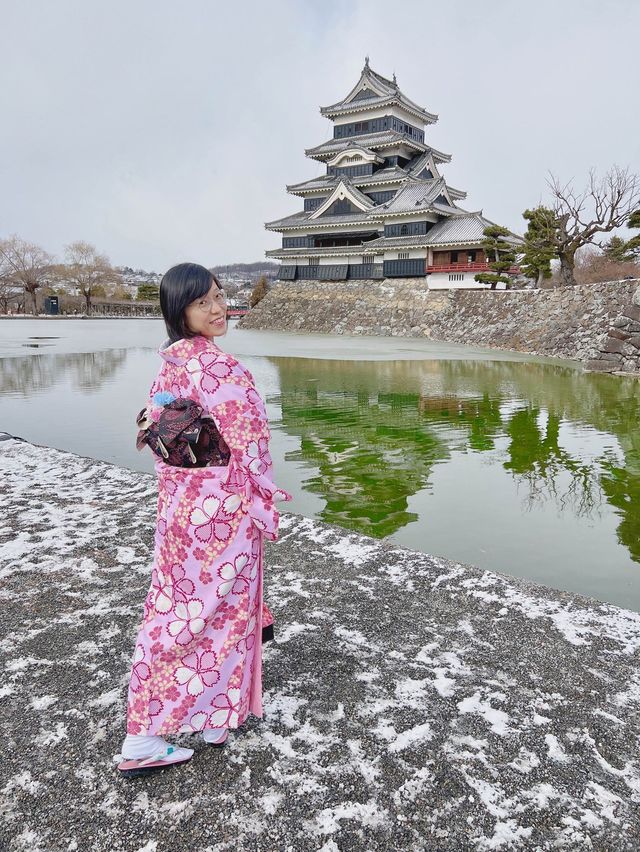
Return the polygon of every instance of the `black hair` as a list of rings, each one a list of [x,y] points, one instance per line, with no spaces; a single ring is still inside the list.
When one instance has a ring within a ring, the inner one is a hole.
[[[184,313],[187,306],[197,299],[206,296],[214,282],[221,289],[220,282],[212,272],[203,266],[193,263],[182,263],[171,268],[164,275],[160,284],[160,305],[169,338],[172,343],[183,338],[189,338],[196,335],[188,329]]]

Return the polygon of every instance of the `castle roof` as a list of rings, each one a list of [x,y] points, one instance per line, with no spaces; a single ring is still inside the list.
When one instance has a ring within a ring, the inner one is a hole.
[[[333,138],[316,147],[304,150],[307,157],[318,159],[326,159],[340,151],[354,147],[365,148],[372,151],[376,148],[383,148],[403,144],[420,152],[431,151],[437,162],[449,162],[452,155],[445,154],[411,138],[408,134],[390,130],[367,134],[363,134],[356,137],[357,141],[352,137],[350,140]]]
[[[457,210],[453,214],[432,226],[426,234],[420,235],[393,237],[381,236],[357,246],[335,246],[337,247],[276,249],[267,252],[267,256],[285,259],[303,256],[335,256],[373,254],[380,254],[388,249],[421,248],[440,246],[461,246],[480,245],[484,237],[483,231],[487,226],[495,224],[483,216],[481,212],[468,212]],[[515,246],[521,245],[521,239],[514,234],[504,239]],[[340,217],[341,221],[346,217]],[[324,223],[325,219],[320,220]]]
[[[372,208],[371,211],[364,211],[357,213],[323,216],[315,219],[311,219],[314,211],[302,211],[272,222],[265,223],[265,229],[270,230],[281,231],[289,229],[293,229],[307,226],[311,223],[323,226],[361,224],[370,225],[371,221],[370,214],[378,208]]]
[[[407,177],[407,171],[398,166],[394,166],[379,170],[372,175],[369,175],[349,178],[355,186],[362,187],[390,182],[399,182]],[[301,193],[307,191],[322,189],[332,189],[334,184],[340,181],[340,176],[334,175],[323,175],[301,183],[287,186],[287,191],[293,194]]]
[[[436,224],[428,233],[430,244],[447,244],[479,242],[484,239],[483,231],[486,227],[496,224],[483,216],[481,212],[472,212],[444,219]],[[504,239],[514,245],[520,245],[523,241],[513,233],[510,237]]]
[[[370,175],[351,177],[350,181],[353,185],[366,191],[366,187],[389,184],[396,184],[399,190],[403,181],[413,177],[417,178],[428,169],[430,162],[430,151],[424,154],[418,155],[404,168],[397,166],[389,167],[377,171]],[[332,191],[342,178],[338,175],[329,175],[325,174],[300,183],[286,186],[287,191],[292,194],[304,195],[311,192],[324,191]],[[452,187],[446,183],[446,187],[450,200],[460,200],[466,198],[466,192]],[[430,178],[420,178],[423,182],[434,178]]]
[[[389,80],[371,69],[367,58],[359,80],[351,91],[340,101],[330,106],[321,108],[320,113],[329,118],[334,118],[389,105],[397,105],[401,107],[407,112],[416,116],[423,124],[431,124],[437,122],[438,116],[423,109],[401,92],[395,78]]]
[[[343,178],[337,186],[331,188],[333,195],[342,182],[352,195],[366,207],[362,212],[329,216],[319,213],[320,208],[314,211],[302,211],[282,219],[266,223],[265,227],[270,230],[282,230],[303,227],[313,224],[318,225],[377,223],[394,216],[412,214],[418,215],[434,212],[444,216],[458,216],[465,211],[453,206],[448,195],[448,188],[443,178],[431,180],[406,180],[392,199],[385,203],[374,205],[370,198],[362,193],[347,179]],[[330,195],[324,203],[329,207],[332,200]]]
[[[393,198],[379,206],[379,210],[385,215],[401,214],[432,209],[436,203],[441,207],[446,208],[443,212],[450,211],[455,214],[459,210],[453,206],[448,196],[446,183],[443,178],[428,180],[411,180],[407,179]]]

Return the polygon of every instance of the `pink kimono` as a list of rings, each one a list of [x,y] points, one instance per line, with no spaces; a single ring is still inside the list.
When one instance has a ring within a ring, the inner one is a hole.
[[[163,392],[197,401],[212,416],[231,453],[228,467],[179,468],[156,461],[159,488],[158,509],[152,578],[133,658],[128,695],[127,732],[134,734],[163,734],[201,731],[207,728],[237,728],[250,713],[262,717],[261,656],[263,619],[262,566],[263,536],[275,540],[279,517],[273,502],[292,498],[273,484],[268,444],[269,432],[265,409],[249,371],[203,336],[178,341],[159,352],[164,361],[150,392],[150,411],[156,394]]]

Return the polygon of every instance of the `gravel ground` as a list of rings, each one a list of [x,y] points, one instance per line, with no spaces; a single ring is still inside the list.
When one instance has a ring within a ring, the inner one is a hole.
[[[176,741],[197,749],[192,762],[152,777],[124,781],[113,764],[124,733],[124,702],[133,640],[149,582],[156,486],[149,476],[15,440],[0,441],[0,594],[2,608],[0,710],[4,749],[0,770],[0,850],[131,850],[137,852],[252,850],[493,850],[636,850],[640,847],[639,676],[640,615],[447,560],[401,549],[291,514],[283,516],[281,539],[267,548],[266,595],[276,618],[276,641],[264,648],[265,719],[252,719],[218,751],[182,735]]]

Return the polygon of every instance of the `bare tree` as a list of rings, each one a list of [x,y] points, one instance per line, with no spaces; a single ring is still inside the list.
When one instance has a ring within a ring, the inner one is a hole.
[[[249,300],[250,307],[254,307],[268,294],[268,282],[266,276],[262,275],[254,287],[250,295]]]
[[[54,278],[53,267],[53,257],[38,245],[26,241],[14,235],[6,239],[0,241],[0,267],[3,271],[3,279],[11,285],[23,287],[25,293],[30,295],[32,302],[34,315],[38,313],[37,304],[37,291],[43,286],[51,282]]]
[[[76,288],[84,298],[87,316],[91,313],[91,298],[99,292],[106,292],[110,285],[122,285],[120,275],[113,269],[107,256],[98,252],[95,246],[83,241],[77,241],[67,246],[65,250],[65,264],[62,271],[67,283]]]
[[[576,251],[583,246],[594,242],[598,234],[607,233],[624,225],[640,202],[640,178],[628,170],[614,166],[600,180],[591,169],[587,186],[581,193],[575,190],[571,181],[563,185],[553,174],[548,182],[553,198],[553,208],[557,226],[553,233],[554,247],[560,262],[560,280],[562,285],[576,285],[574,273]]]
[[[9,279],[3,277],[1,270],[0,272],[0,313],[7,314],[9,311],[9,305],[14,295],[14,288]]]
[[[14,286],[12,284],[8,274],[8,268],[4,256],[0,253],[0,313],[7,314],[9,310],[9,303],[13,294]]]

